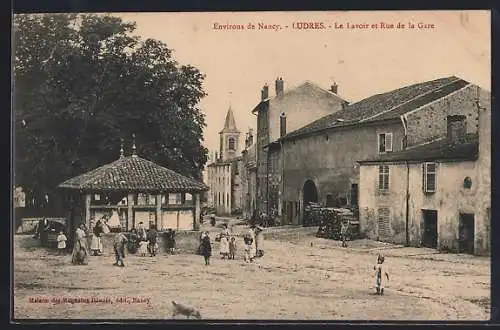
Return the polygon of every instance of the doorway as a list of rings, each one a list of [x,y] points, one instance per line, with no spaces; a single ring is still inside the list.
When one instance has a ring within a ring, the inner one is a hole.
[[[304,185],[303,188],[303,200],[304,210],[307,210],[308,205],[311,203],[317,203],[318,201],[318,195],[315,183],[311,180],[307,180]],[[308,226],[310,222],[310,216],[309,212],[304,212],[303,216],[302,223],[304,226]]]
[[[459,222],[459,252],[462,253],[474,254],[474,235],[475,237],[474,224],[475,220],[474,218],[474,214],[462,214],[462,213],[458,216],[460,217]]]
[[[437,230],[437,210],[422,210],[423,220],[423,229],[422,246],[430,248],[437,248],[437,239],[438,235]]]
[[[311,202],[313,203],[317,203],[318,201],[318,195],[315,183],[311,180],[307,180],[304,185],[303,188],[303,197],[304,205],[306,205]]]
[[[351,206],[355,207],[358,206],[358,184],[352,184],[351,187]]]

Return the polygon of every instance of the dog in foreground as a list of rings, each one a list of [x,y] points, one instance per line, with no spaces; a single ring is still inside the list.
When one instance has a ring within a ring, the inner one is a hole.
[[[201,315],[199,311],[194,308],[183,305],[183,304],[172,301],[173,306],[174,308],[173,309],[172,318],[175,318],[175,316],[180,315],[186,316],[188,318],[193,317],[197,319],[201,319]]]

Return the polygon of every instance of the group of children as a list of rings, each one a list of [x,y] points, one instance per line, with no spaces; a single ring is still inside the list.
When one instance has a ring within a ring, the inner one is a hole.
[[[384,295],[384,289],[385,279],[389,280],[389,275],[386,266],[384,265],[385,257],[379,253],[377,259],[377,263],[373,268],[375,271],[376,287],[376,295]],[[125,252],[125,246],[128,240],[124,234],[120,232],[115,236],[114,245],[114,249],[116,261],[114,265],[124,267],[123,259]],[[157,243],[157,234],[154,229],[149,231],[147,236],[147,240],[141,240],[139,251],[143,257],[149,251],[152,256],[156,255]],[[204,257],[205,265],[209,265],[212,252],[211,243],[208,231],[206,231],[202,233],[200,241],[200,254]],[[245,253],[244,260],[252,262],[255,256],[255,243],[252,235],[246,234],[244,237]],[[62,230],[57,237],[57,242],[58,254],[65,255],[67,237]],[[234,260],[236,251],[236,240],[234,236],[228,237],[229,247],[228,259]]]
[[[220,255],[222,259],[233,260],[235,259],[237,249],[237,245],[236,238],[230,234],[227,230],[227,226],[225,226],[223,232],[217,236],[216,240],[220,241],[221,245]],[[243,239],[244,241],[244,252],[245,250],[244,258],[245,262],[252,262],[257,255],[257,248],[255,239],[255,235],[249,234],[244,235]],[[202,232],[200,239],[200,254],[204,257],[205,265],[210,265],[210,258],[212,255],[212,250],[210,237],[208,232]],[[263,256],[263,251],[261,251],[260,256]]]

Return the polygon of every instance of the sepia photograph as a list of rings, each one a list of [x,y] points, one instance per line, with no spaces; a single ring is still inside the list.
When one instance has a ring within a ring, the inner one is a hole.
[[[81,321],[159,320],[390,321],[485,321],[490,319],[491,265],[491,12],[486,10],[414,11],[46,13],[12,15],[12,233],[12,293],[11,321]]]

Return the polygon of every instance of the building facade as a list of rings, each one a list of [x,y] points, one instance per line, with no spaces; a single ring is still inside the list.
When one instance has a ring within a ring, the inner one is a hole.
[[[242,169],[241,176],[243,200],[243,215],[245,219],[250,219],[253,213],[256,209],[257,201],[257,168],[256,145],[254,138],[254,134],[252,129],[250,129],[246,136],[245,143],[245,148],[242,152]]]
[[[241,174],[243,170],[242,158],[239,152],[241,132],[237,129],[233,111],[230,107],[227,113],[223,129],[219,132],[220,144],[218,153],[216,153],[214,161],[207,166],[207,179],[209,188],[208,199],[218,215],[227,215],[241,212],[243,203],[243,191],[241,178]]]
[[[257,171],[257,186],[256,207],[258,211],[267,214],[273,214],[281,218],[283,210],[282,194],[283,176],[283,160],[280,139],[289,131],[295,130],[323,116],[339,111],[344,108],[347,102],[337,95],[337,86],[333,85],[331,90],[326,90],[308,81],[287,91],[284,90],[284,82],[281,77],[275,80],[275,97],[269,97],[269,86],[265,85],[261,92],[261,101],[252,111],[257,117],[257,137],[256,141]]]
[[[358,160],[401,151],[415,144],[430,142],[439,137],[447,114],[438,109],[438,104],[443,104],[451,109],[450,113],[455,111],[452,99],[463,99],[460,95],[469,93],[467,89],[471,84],[454,76],[415,84],[384,93],[378,94],[348,105],[341,110],[323,117],[305,126],[287,134],[281,139],[283,175],[283,187],[285,222],[302,225],[304,206],[308,203],[313,202],[332,207],[347,207],[357,210],[359,202],[360,176]],[[460,109],[467,115],[470,110],[465,104],[469,101],[459,101],[464,103]],[[427,130],[430,134],[421,134]],[[449,95],[457,95],[451,99]],[[470,122],[471,127],[476,123]]]
[[[360,230],[370,238],[415,246],[423,246],[456,252],[462,252],[478,254],[489,254],[491,244],[490,229],[491,213],[491,106],[490,93],[474,85],[467,86],[433,103],[427,105],[407,115],[407,141],[412,144],[404,151],[380,155],[360,162]]]

